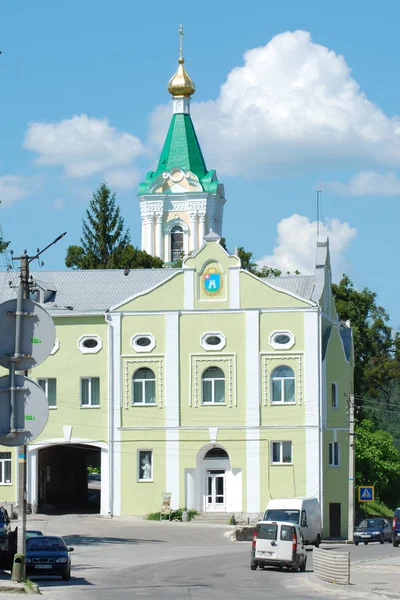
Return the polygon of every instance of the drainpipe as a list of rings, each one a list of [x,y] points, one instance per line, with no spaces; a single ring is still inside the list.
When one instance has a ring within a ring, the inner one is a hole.
[[[113,361],[114,355],[114,329],[111,316],[107,312],[105,315],[105,319],[108,324],[108,471],[109,479],[108,483],[109,487],[109,504],[108,515],[113,518],[114,485],[114,367]]]

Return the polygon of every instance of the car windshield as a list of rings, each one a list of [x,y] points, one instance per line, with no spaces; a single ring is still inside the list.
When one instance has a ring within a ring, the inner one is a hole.
[[[36,536],[38,537],[31,538],[27,540],[26,545],[27,550],[31,551],[38,550],[44,551],[55,550],[59,551],[61,550],[65,550],[66,548],[65,544],[61,538],[54,537]]]
[[[270,509],[265,512],[264,519],[270,521],[281,521],[290,522],[298,524],[300,516],[300,510],[280,509]]]
[[[365,519],[360,523],[358,527],[359,529],[370,528],[379,528],[384,526],[385,524],[383,520],[381,519]]]

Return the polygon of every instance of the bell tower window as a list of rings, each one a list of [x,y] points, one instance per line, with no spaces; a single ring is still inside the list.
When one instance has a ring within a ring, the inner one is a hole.
[[[183,232],[183,228],[179,225],[175,225],[171,230],[171,261],[174,262],[181,259],[184,255]]]

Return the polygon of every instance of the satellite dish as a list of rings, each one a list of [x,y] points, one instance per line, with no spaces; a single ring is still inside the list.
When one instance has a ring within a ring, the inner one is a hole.
[[[55,342],[56,336],[55,328],[53,320],[47,311],[39,304],[31,300],[23,299],[23,312],[32,314],[29,316],[23,316],[22,319],[20,353],[26,355],[17,362],[16,366],[16,370],[28,370],[42,363],[50,353],[53,348]],[[15,334],[16,318],[15,314],[17,305],[17,300],[13,299],[0,304],[0,329],[1,333],[0,342],[0,365],[6,368],[10,368],[10,356],[13,356],[15,351]]]
[[[42,388],[35,382],[21,375],[16,375],[15,380],[16,387],[23,389],[15,391],[17,423],[16,429],[26,429],[10,436],[8,426],[10,423],[11,413],[10,390],[10,381],[9,376],[4,376],[0,378],[0,444],[7,446],[17,446],[27,444],[39,436],[45,428],[48,418],[49,411],[47,398]]]

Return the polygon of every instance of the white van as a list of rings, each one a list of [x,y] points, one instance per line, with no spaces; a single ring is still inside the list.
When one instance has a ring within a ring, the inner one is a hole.
[[[281,499],[274,499],[269,501],[264,514],[263,521],[281,521],[295,523],[299,525],[302,531],[304,539],[306,545],[315,545],[315,547],[319,547],[322,535],[321,514],[320,504],[317,498],[285,498]]]
[[[254,533],[252,544],[250,568],[255,571],[258,566],[262,568],[265,566],[277,566],[282,569],[284,566],[293,571],[306,571],[307,557],[301,530],[299,526],[290,522],[281,522],[261,521],[257,523]]]

